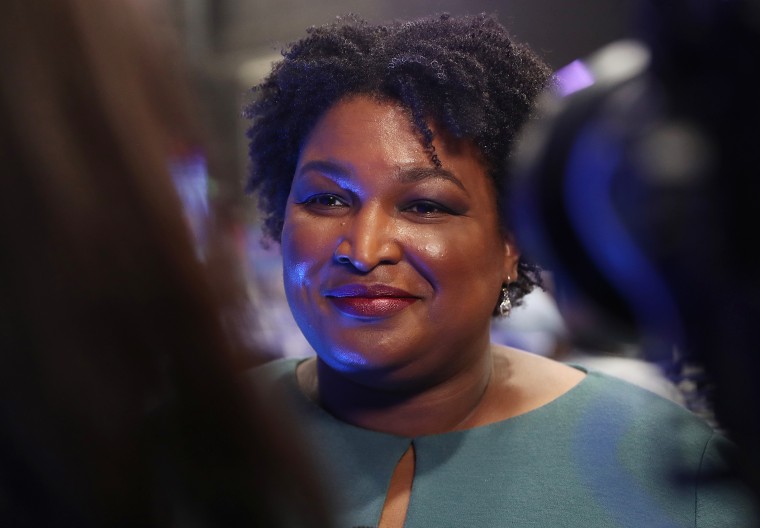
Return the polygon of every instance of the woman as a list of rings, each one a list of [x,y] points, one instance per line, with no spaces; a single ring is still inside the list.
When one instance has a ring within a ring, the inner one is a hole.
[[[531,50],[513,41],[495,19],[487,16],[455,18],[444,16],[377,27],[351,18],[317,29],[291,47],[262,84],[249,110],[252,168],[251,189],[260,191],[269,235],[281,242],[286,296],[298,324],[316,352],[316,358],[280,360],[255,371],[255,378],[288,395],[309,434],[312,451],[318,456],[342,526],[710,526],[717,520],[728,525],[747,525],[740,494],[728,485],[694,484],[720,464],[726,441],[714,435],[709,426],[679,407],[638,388],[544,358],[488,343],[491,315],[506,315],[539,282],[538,269],[523,259],[497,207],[509,192],[509,158],[516,133],[531,115],[535,98],[550,82],[550,71]]]
[[[222,326],[221,315],[230,303],[219,297],[215,283],[198,260],[195,244],[167,167],[170,157],[201,144],[200,125],[189,118],[187,86],[147,13],[135,11],[135,2],[83,0],[29,1],[5,1],[0,26],[0,155],[4,167],[0,185],[0,450],[0,525],[4,527],[327,526],[326,517],[297,442],[290,441],[291,429],[275,422],[269,409],[241,388],[231,362],[241,350],[236,338]]]

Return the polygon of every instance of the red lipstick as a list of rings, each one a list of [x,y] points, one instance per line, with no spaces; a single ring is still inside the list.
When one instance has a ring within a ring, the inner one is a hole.
[[[368,319],[389,317],[400,312],[418,300],[419,298],[404,290],[384,285],[371,285],[349,284],[332,288],[325,292],[325,297],[329,299],[340,312],[351,317]]]

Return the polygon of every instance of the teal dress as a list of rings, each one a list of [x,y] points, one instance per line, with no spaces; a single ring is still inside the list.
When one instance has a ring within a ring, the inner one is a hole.
[[[533,411],[499,422],[462,431],[410,438],[366,430],[338,420],[308,399],[298,388],[295,375],[296,359],[279,359],[254,370],[254,383],[271,396],[287,398],[292,404],[298,426],[305,432],[305,441],[315,461],[337,517],[337,528],[377,527],[392,473],[399,459],[411,444],[415,450],[415,472],[405,528],[487,528],[491,527],[570,528],[617,527],[621,528],[760,527],[750,492],[734,480],[720,476],[735,447],[689,411],[657,395],[601,373],[591,372],[575,387],[557,399]]]

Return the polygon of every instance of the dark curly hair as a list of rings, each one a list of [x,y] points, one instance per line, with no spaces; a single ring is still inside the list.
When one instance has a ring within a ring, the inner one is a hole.
[[[497,191],[497,203],[505,202],[509,189],[510,157],[517,132],[533,114],[535,97],[552,81],[550,68],[526,45],[514,41],[494,16],[485,14],[457,17],[444,14],[412,21],[397,21],[384,25],[371,25],[355,15],[340,17],[332,24],[308,28],[308,35],[290,46],[265,80],[253,89],[254,98],[244,115],[253,122],[248,131],[251,171],[246,191],[258,191],[266,236],[280,242],[286,204],[302,143],[319,118],[338,101],[350,95],[363,94],[398,101],[408,109],[434,164],[440,164],[432,145],[433,135],[428,123],[434,122],[458,138],[468,138],[477,146]],[[522,258],[518,264],[519,276],[509,287],[510,298],[515,305],[536,285],[542,285],[539,266]],[[501,218],[503,228],[507,230],[506,219]]]

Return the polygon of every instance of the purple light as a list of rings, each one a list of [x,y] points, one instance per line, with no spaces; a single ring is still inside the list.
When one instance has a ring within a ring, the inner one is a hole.
[[[589,68],[579,59],[576,60],[557,70],[556,74],[559,95],[563,97],[587,87],[593,84],[595,80]]]
[[[200,153],[192,153],[183,155],[169,157],[168,167],[178,194],[182,202],[185,214],[195,239],[200,257],[204,254],[206,239],[206,226],[209,215],[209,203],[208,198],[209,176],[205,157]]]

